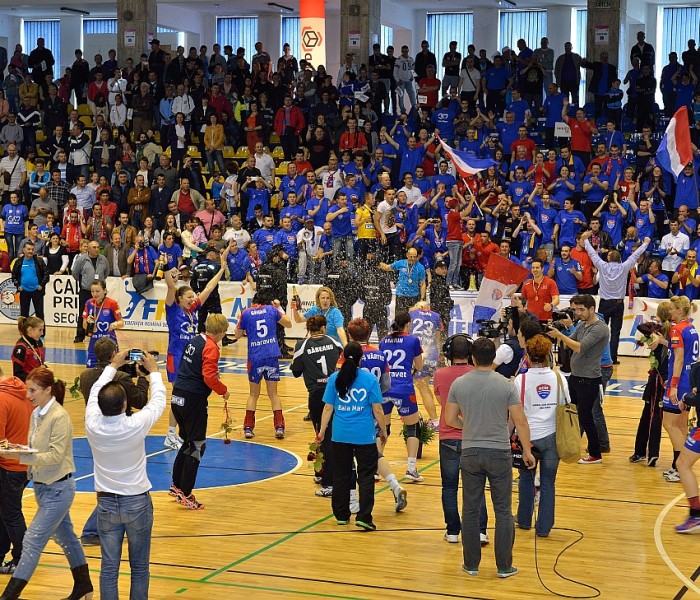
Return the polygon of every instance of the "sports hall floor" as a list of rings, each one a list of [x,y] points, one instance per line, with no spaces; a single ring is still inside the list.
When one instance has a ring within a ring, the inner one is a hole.
[[[555,529],[549,538],[535,540],[534,531],[517,531],[513,560],[521,573],[506,580],[497,579],[492,545],[485,548],[479,577],[470,577],[461,571],[461,544],[447,544],[442,538],[444,532],[437,442],[426,447],[418,466],[426,481],[421,484],[407,484],[408,508],[397,515],[390,490],[378,484],[374,516],[378,531],[370,533],[334,524],[329,500],[314,496],[313,471],[305,459],[313,436],[311,424],[303,421],[307,398],[303,383],[286,373],[279,387],[285,410],[287,438],[275,441],[267,397],[260,397],[255,441],[244,442],[241,430],[246,397],[245,340],[222,350],[222,378],[232,392],[231,408],[235,428],[232,445],[222,443],[222,400],[214,394],[210,399],[208,441],[195,495],[207,506],[203,511],[187,511],[166,494],[174,452],[161,446],[168,418],[164,414],[147,443],[155,513],[151,559],[151,599],[215,600],[233,598],[333,598],[342,599],[413,598],[531,599],[553,597],[548,589],[567,598],[644,599],[690,598],[700,594],[700,585],[693,582],[700,572],[700,536],[679,537],[671,528],[687,514],[680,484],[666,483],[660,474],[670,466],[670,444],[664,439],[661,459],[655,468],[627,462],[632,451],[648,362],[642,358],[621,358],[604,404],[613,449],[602,466],[561,465],[558,473]],[[88,447],[83,438],[83,399],[68,398],[65,404],[73,419],[79,491],[70,514],[78,533],[95,504]],[[22,597],[28,600],[53,599],[68,596],[72,582],[68,565],[58,546],[51,541]],[[70,383],[84,367],[84,345],[73,345],[73,330],[50,328],[46,339],[48,364]],[[120,346],[166,351],[165,334],[119,331]],[[10,373],[9,356],[17,334],[14,326],[0,326],[0,365]],[[399,435],[392,435],[386,453],[399,476],[405,472],[405,450]],[[100,569],[100,547],[87,547],[86,552],[96,588]],[[119,598],[128,598],[128,564],[125,545]],[[36,509],[30,488],[25,494],[25,514],[29,522]],[[492,518],[488,533],[494,538]]]

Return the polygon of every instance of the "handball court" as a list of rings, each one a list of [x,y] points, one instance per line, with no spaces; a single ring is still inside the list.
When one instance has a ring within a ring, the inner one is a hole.
[[[492,545],[485,546],[478,578],[462,572],[462,547],[444,542],[437,439],[424,448],[418,467],[426,480],[420,484],[402,483],[408,491],[408,506],[403,513],[395,513],[392,492],[381,482],[377,485],[374,515],[377,532],[363,532],[353,526],[336,526],[328,499],[314,496],[313,470],[306,458],[314,436],[311,424],[305,422],[307,395],[302,380],[285,375],[279,385],[286,421],[286,439],[275,441],[269,400],[260,395],[255,440],[243,442],[242,423],[248,388],[245,372],[246,346],[243,340],[222,350],[222,379],[231,390],[232,444],[223,444],[223,400],[215,394],[210,396],[208,442],[194,493],[207,507],[201,511],[187,511],[166,494],[174,452],[163,447],[162,440],[167,430],[167,413],[158,422],[147,444],[155,516],[152,547],[150,599],[216,600],[247,596],[254,598],[330,598],[345,599],[412,598],[420,599],[461,598],[484,599],[554,597],[548,589],[565,597],[644,600],[700,597],[700,583],[693,582],[700,573],[700,537],[680,537],[671,527],[684,519],[687,512],[681,484],[666,483],[662,476],[672,460],[670,443],[665,437],[657,467],[630,463],[648,365],[648,359],[621,357],[604,403],[613,452],[604,456],[604,465],[560,465],[557,480],[556,522],[550,537],[535,539],[534,531],[517,531],[513,558],[520,574],[505,580],[497,579]],[[66,560],[56,543],[50,542],[22,598],[35,600],[68,596],[73,580]],[[83,368],[85,344],[73,344],[73,329],[49,328],[46,338],[47,364],[70,385]],[[166,334],[119,331],[120,347],[159,350],[164,361]],[[399,479],[406,470],[405,448],[396,416],[386,452]],[[77,489],[92,490],[89,452],[84,438],[75,442]],[[70,514],[78,534],[96,503],[94,492],[78,492]],[[84,399],[67,396],[65,405],[72,417],[75,438],[84,437]],[[16,327],[0,326],[2,368],[11,375],[10,354],[17,335]],[[98,599],[100,548],[87,546],[86,553]],[[128,598],[129,568],[125,543],[120,580],[120,598]],[[29,523],[36,509],[31,489],[26,489],[23,505]],[[492,507],[487,493],[490,538],[494,539]],[[517,489],[514,485],[513,511],[517,506]]]

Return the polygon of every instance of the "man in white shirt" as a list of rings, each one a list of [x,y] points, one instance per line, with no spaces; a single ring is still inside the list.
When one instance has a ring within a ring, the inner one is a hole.
[[[90,211],[96,202],[95,189],[86,185],[86,177],[83,175],[79,175],[76,181],[76,185],[69,191],[76,196],[78,208],[84,211]]]
[[[165,410],[166,390],[153,355],[144,351],[137,367],[149,373],[151,392],[150,402],[139,412],[126,416],[127,398],[123,385],[112,381],[118,369],[127,362],[130,351],[126,350],[115,355],[91,390],[86,409],[85,420],[86,435],[93,454],[95,488],[98,500],[98,526],[102,556],[100,583],[101,595],[105,598],[118,598],[118,578],[124,533],[127,537],[131,575],[131,596],[135,598],[148,598],[150,547],[153,518],[153,507],[149,492],[152,486],[147,476],[146,465],[145,438]]]
[[[384,191],[384,199],[377,206],[374,217],[375,230],[380,233],[380,241],[381,245],[380,252],[383,262],[391,263],[399,259],[401,252],[401,244],[396,223],[397,206],[396,203],[396,190],[389,188]]]
[[[192,113],[194,111],[195,105],[194,101],[190,95],[186,93],[185,88],[183,84],[179,84],[177,87],[177,96],[173,99],[172,110],[173,115],[175,115],[179,112],[183,113],[185,117],[185,122],[190,122]]]
[[[323,186],[324,190],[324,197],[329,200],[333,200],[337,191],[342,187],[344,183],[342,173],[338,168],[338,160],[336,156],[331,156],[328,161],[328,165],[323,166],[316,170],[316,174]]]
[[[659,249],[659,253],[663,257],[662,266],[662,270],[670,279],[683,261],[684,257],[690,246],[690,239],[686,234],[680,231],[680,222],[675,218],[670,220],[669,224],[670,232],[662,237]]]
[[[243,249],[250,240],[251,238],[250,233],[242,227],[242,220],[240,214],[234,214],[230,220],[232,227],[227,229],[222,238],[227,242],[232,239],[236,241],[238,248]]]
[[[422,194],[420,189],[416,186],[413,185],[413,175],[410,173],[405,173],[403,179],[404,186],[397,191],[400,192],[405,192],[407,199],[407,205],[410,207],[414,206],[421,207],[427,200]]]
[[[338,82],[343,82],[343,75],[347,72],[355,73],[356,77],[359,73],[358,66],[354,63],[353,59],[353,55],[351,53],[347,53],[345,59],[345,63],[341,65],[339,70],[338,75],[335,81]]]
[[[408,112],[412,106],[416,106],[416,96],[414,84],[415,69],[415,63],[413,58],[408,55],[409,49],[407,45],[401,46],[401,53],[394,63],[394,77],[397,83],[396,94],[400,100],[401,108],[401,112]],[[408,94],[411,105],[406,110],[404,102],[404,93]]]
[[[274,184],[275,172],[275,164],[272,156],[264,152],[264,146],[262,142],[257,142],[255,146],[255,167],[260,171],[262,176],[268,184]]]
[[[126,97],[125,95],[127,88],[127,81],[123,78],[121,69],[117,67],[114,73],[114,77],[109,79],[107,82],[109,93],[108,101],[110,108],[115,105],[115,98],[117,94],[121,95],[123,101]]]

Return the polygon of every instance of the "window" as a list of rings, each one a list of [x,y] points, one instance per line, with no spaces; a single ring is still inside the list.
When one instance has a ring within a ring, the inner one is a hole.
[[[393,37],[394,31],[392,27],[384,25],[381,25],[380,38],[380,47],[382,53],[386,53],[386,48],[391,45],[393,45]],[[395,55],[399,55],[396,52]]]
[[[540,47],[540,39],[547,35],[547,11],[500,11],[500,48],[507,46],[518,53],[517,42],[519,39],[523,39],[527,42],[527,47],[533,50]]]
[[[45,48],[51,50],[55,61],[54,68],[54,77],[60,76],[60,21],[56,20],[23,20],[23,34],[22,45],[28,55],[36,46],[36,39],[43,38],[45,42]]]
[[[663,8],[662,52],[657,51],[656,55],[658,70],[668,63],[668,54],[673,51],[677,52],[679,62],[682,62],[682,53],[687,50],[687,40],[692,39],[698,40],[698,32],[700,28],[700,7],[690,8]],[[649,43],[654,41],[646,39]]]
[[[293,56],[299,61],[301,55],[300,36],[300,17],[282,17],[281,38],[281,47],[287,42],[290,46],[290,50]]]
[[[435,76],[442,77],[444,71],[441,66],[443,57],[449,50],[450,41],[457,41],[457,51],[461,53],[463,57],[467,55],[467,46],[473,43],[473,13],[428,13],[426,32],[430,50],[435,54],[439,72]],[[414,56],[421,50],[415,49]]]
[[[585,58],[587,54],[587,30],[588,26],[587,19],[587,9],[577,9],[575,12],[575,21],[572,38],[572,51],[577,54]],[[587,70],[581,68],[581,79],[579,93],[580,102],[585,102],[586,94],[586,82]]]
[[[242,47],[246,49],[246,58],[249,63],[255,52],[255,44],[258,40],[258,21],[257,17],[217,17],[217,41],[222,47],[227,44],[231,45],[235,54],[237,48]]]
[[[158,34],[167,33],[179,33],[179,30],[173,28],[161,26],[157,26],[156,30]]]
[[[83,35],[102,34],[117,34],[117,19],[83,19]]]

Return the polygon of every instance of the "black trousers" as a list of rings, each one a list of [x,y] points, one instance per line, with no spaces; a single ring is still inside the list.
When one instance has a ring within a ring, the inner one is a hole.
[[[208,397],[187,393],[179,389],[172,392],[171,407],[179,428],[179,435],[183,438],[183,443],[176,457],[173,467],[173,484],[180,489],[186,496],[190,495],[195,485],[199,465],[204,453],[208,418]]]
[[[613,362],[617,362],[618,358],[618,351],[620,332],[622,327],[624,312],[624,299],[612,300],[600,299],[598,312],[602,314],[606,324],[610,324],[611,331],[610,340],[610,351]]]
[[[396,305],[395,314],[399,312],[406,312],[420,300],[420,296],[414,296],[410,297],[404,296],[396,296]]]
[[[30,304],[33,303],[36,316],[44,320],[44,300],[45,294],[44,290],[36,290],[32,292],[24,291],[20,292],[20,315],[28,318],[30,309]]]
[[[0,553],[3,557],[10,547],[10,541],[12,545],[12,561],[15,565],[19,562],[22,551],[23,538],[27,529],[26,522],[22,510],[22,502],[23,492],[28,482],[26,471],[10,471],[0,468]]]
[[[371,329],[376,325],[377,329],[377,333],[380,340],[388,334],[388,324],[386,308],[385,306],[374,306],[370,307],[366,303],[363,312],[363,318],[370,324]]]
[[[198,310],[198,333],[204,332],[207,318],[210,314],[221,314],[222,310],[220,302],[218,303],[213,303],[209,304],[209,297],[204,305]]]
[[[571,375],[568,382],[571,395],[572,403],[577,406],[580,426],[586,434],[588,441],[588,449],[590,457],[601,458],[600,445],[597,429],[593,417],[593,407],[600,394],[601,378],[588,378]]]
[[[375,443],[361,445],[338,442],[333,441],[334,467],[334,480],[332,500],[333,514],[337,520],[349,520],[351,515],[349,505],[351,484],[353,472],[353,457],[357,463],[357,478],[359,485],[359,497],[360,509],[356,516],[356,520],[372,524],[372,512],[374,504],[375,487],[374,476],[377,471],[378,457],[378,450]]]
[[[83,326],[82,314],[85,307],[87,301],[92,298],[90,289],[86,290],[81,288],[79,291],[78,316],[77,320],[76,335],[79,338],[84,338],[86,334],[85,330]]]
[[[332,428],[333,417],[331,417],[323,441],[320,446],[319,450],[323,453],[323,464],[321,477],[322,479],[321,483],[322,487],[331,487],[334,485],[333,472],[333,457]],[[320,430],[322,414],[326,403],[322,401],[324,390],[319,390],[309,394],[308,405],[310,415],[314,430],[318,433]]]
[[[651,457],[659,457],[663,415],[662,405],[664,390],[663,378],[656,370],[652,370],[649,375],[648,381],[643,394],[644,405],[637,429],[634,454]]]

